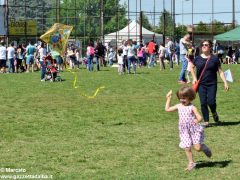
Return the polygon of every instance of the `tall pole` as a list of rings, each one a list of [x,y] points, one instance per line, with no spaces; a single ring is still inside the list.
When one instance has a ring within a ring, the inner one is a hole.
[[[86,45],[86,3],[84,0],[84,37],[83,46],[85,49]],[[82,49],[82,55],[83,53],[83,47]]]
[[[192,1],[192,44],[194,44],[194,29],[193,16],[193,9],[194,11],[193,6],[193,0]]]
[[[75,30],[75,45],[76,43],[77,29],[77,2],[76,1],[78,0],[75,0],[75,16],[74,21],[75,19],[74,24],[75,22],[75,28],[74,26]],[[60,6],[60,1],[59,3],[59,8]]]
[[[9,5],[8,0],[6,0],[6,25],[7,29],[6,36],[6,42],[8,46],[9,38]]]
[[[176,25],[175,18],[175,0],[173,0],[173,36],[174,34],[173,38],[175,42],[175,37],[176,39],[175,34],[175,29]]]
[[[135,33],[136,41],[137,41],[138,37],[137,33],[138,34],[137,22],[138,16],[137,18],[138,14],[137,12],[138,8],[138,4],[137,1],[139,0],[136,0],[136,35]]]
[[[182,0],[182,32],[183,30],[184,19],[183,16],[184,11],[183,6],[184,0]]]
[[[56,0],[56,22],[59,23],[59,18],[60,20],[59,13],[60,15],[59,11],[59,8],[60,4],[59,0]]]
[[[213,26],[214,16],[214,0],[212,0],[212,20],[211,24],[212,36],[212,40],[213,42],[214,30]]]
[[[154,30],[156,26],[155,23],[155,17],[156,7],[155,0],[154,1]]]
[[[100,13],[101,19],[101,24],[100,22],[101,26],[101,40],[103,44],[104,42],[104,9],[103,0],[101,0],[101,8],[99,9],[101,9]]]
[[[140,38],[139,36],[140,42],[141,43],[143,43],[142,36],[142,18],[143,14],[142,9],[141,0],[140,1],[140,28],[139,32]]]
[[[130,17],[129,12],[130,14],[129,10],[130,12],[129,1],[129,0],[128,1],[128,39],[130,39],[130,26],[129,28]]]
[[[115,0],[116,16],[116,45],[115,43],[116,47],[116,51],[117,53],[118,43],[118,33],[117,35],[118,31],[118,0]]]
[[[166,16],[165,11],[165,0],[163,0],[163,42],[165,45],[165,29],[166,19],[165,14]]]
[[[140,26],[139,33],[140,31],[139,35],[140,43],[142,43],[142,21],[143,13],[144,12],[140,11]]]
[[[140,12],[142,9],[142,0],[140,0],[140,6],[139,4],[140,8]]]
[[[24,27],[25,25],[24,29],[25,37],[25,41],[27,41],[27,27],[26,23],[27,15],[27,7],[26,0],[24,2],[24,9],[25,13],[24,11],[25,15],[24,14],[25,18],[24,16],[25,20],[25,22],[24,25],[25,23]]]
[[[232,27],[235,28],[235,0],[232,0]]]

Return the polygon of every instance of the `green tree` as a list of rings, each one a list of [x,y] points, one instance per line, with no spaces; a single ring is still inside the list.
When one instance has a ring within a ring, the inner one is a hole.
[[[165,27],[165,36],[169,36],[173,37],[174,35],[174,25],[173,20],[170,13],[168,11],[164,10],[162,14],[160,16],[159,26],[157,30],[155,30],[159,33],[162,33],[163,35],[164,31],[164,25]],[[164,21],[165,18],[165,23]]]
[[[195,32],[208,33],[210,32],[210,30],[206,23],[203,23],[201,20],[195,28]]]
[[[101,5],[100,0],[62,0],[60,10],[60,19],[61,23],[73,25],[74,29],[72,36],[81,37],[87,42],[91,39],[94,40],[100,38],[101,34]],[[119,5],[119,1],[113,0],[103,0],[104,28],[104,34],[110,33],[122,28],[127,25],[126,11],[124,6]]]
[[[175,28],[174,37],[177,41],[178,40],[184,36],[187,32],[187,27],[184,25],[182,25],[178,24]]]
[[[154,29],[153,28],[149,21],[148,17],[143,13],[142,14],[142,26],[147,29],[150,30]]]
[[[216,20],[213,20],[212,25],[213,23],[213,31],[217,33],[221,33],[225,32],[225,28],[224,23],[221,22]]]

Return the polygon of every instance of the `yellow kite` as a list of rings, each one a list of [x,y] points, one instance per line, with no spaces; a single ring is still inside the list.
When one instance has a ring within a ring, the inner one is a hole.
[[[73,26],[70,26],[58,23],[55,23],[45,34],[41,35],[40,39],[49,44],[52,50],[59,52],[62,56],[64,53],[66,48],[67,42],[73,28]]]

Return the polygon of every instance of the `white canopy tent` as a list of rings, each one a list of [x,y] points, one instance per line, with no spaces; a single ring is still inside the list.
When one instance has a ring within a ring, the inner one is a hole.
[[[131,23],[124,28],[116,32],[111,33],[104,36],[105,42],[105,43],[109,43],[113,45],[116,43],[116,39],[118,44],[118,45],[122,43],[123,40],[126,40],[131,39],[138,42],[140,41],[140,26],[134,19]],[[150,31],[143,27],[142,28],[142,35],[143,43],[145,43],[151,41],[153,38],[154,36],[154,39],[158,44],[162,42],[163,41],[163,37],[162,34],[158,34],[154,32]]]

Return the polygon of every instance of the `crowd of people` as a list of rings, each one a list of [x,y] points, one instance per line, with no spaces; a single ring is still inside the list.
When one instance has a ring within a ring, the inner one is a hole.
[[[128,40],[123,41],[121,45],[117,47],[114,47],[110,44],[106,46],[100,41],[95,44],[91,41],[86,48],[86,52],[84,52],[73,44],[69,45],[66,52],[63,56],[56,52],[52,53],[53,57],[55,60],[59,70],[63,70],[68,64],[70,69],[79,68],[81,65],[90,71],[94,71],[94,64],[96,64],[96,70],[100,71],[101,67],[108,66],[112,66],[115,61],[119,66],[118,70],[119,74],[130,73],[136,73],[138,67],[140,68],[146,66],[149,68],[154,68],[159,61],[160,70],[166,70],[166,63],[168,63],[171,71],[174,67],[174,64],[178,65],[182,64],[182,69],[179,78],[179,83],[183,83],[190,82],[190,68],[188,62],[193,60],[195,57],[199,56],[199,46],[191,45],[190,36],[191,35],[187,34],[178,41],[174,42],[170,37],[166,39],[166,44],[162,43],[158,44],[153,40],[144,44],[142,43],[137,43],[136,41]],[[0,46],[0,73],[10,73],[27,72],[44,69],[43,64],[43,60],[47,53],[47,48],[45,43],[37,44],[34,45],[31,41],[27,46],[25,44],[21,44],[16,47],[13,42],[6,48],[4,41],[1,41]],[[237,63],[240,55],[239,47],[234,49],[230,46],[227,50],[217,42],[213,47],[213,53],[219,58],[221,63]],[[44,70],[41,72],[41,78],[43,79]],[[184,75],[187,71],[187,76]]]

